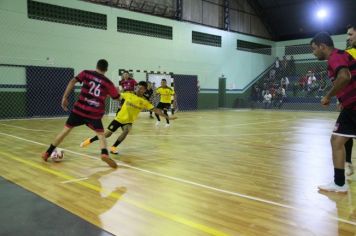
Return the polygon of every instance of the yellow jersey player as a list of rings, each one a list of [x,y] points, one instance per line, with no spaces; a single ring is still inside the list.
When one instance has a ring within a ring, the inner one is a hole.
[[[166,118],[166,122],[167,122],[165,127],[169,127],[170,125],[168,115],[168,111],[170,108],[172,100],[172,96],[176,95],[175,94],[174,90],[171,88],[167,86],[167,82],[166,79],[162,79],[161,82],[161,87],[157,88],[156,93],[160,95],[160,101],[157,106],[156,108],[162,111],[167,116]],[[160,124],[160,117],[159,117],[156,112],[157,123],[156,121],[156,126],[159,126]]]
[[[141,81],[136,88],[134,93],[122,93],[121,96],[125,101],[121,109],[117,114],[113,121],[109,125],[105,133],[105,137],[110,137],[119,127],[123,131],[114,144],[110,149],[111,154],[118,154],[117,146],[124,140],[130,131],[133,123],[137,118],[139,114],[143,110],[151,110],[157,114],[171,120],[176,119],[176,117],[169,117],[165,114],[159,109],[155,108],[150,102],[145,99],[144,94],[147,89],[147,84],[145,81]],[[85,147],[98,140],[98,136],[94,136],[96,137],[86,139],[85,141],[80,144],[80,147]]]

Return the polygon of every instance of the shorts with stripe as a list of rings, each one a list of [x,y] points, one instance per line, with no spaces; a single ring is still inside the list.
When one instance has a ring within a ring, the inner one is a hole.
[[[103,124],[102,123],[101,119],[93,119],[87,118],[75,113],[76,112],[71,112],[66,122],[65,126],[69,128],[71,128],[83,125],[85,124],[86,125],[90,128],[97,132],[104,132]]]
[[[340,113],[335,125],[333,132],[334,135],[337,135],[347,137],[356,137],[356,110],[348,109],[343,109]]]
[[[107,129],[111,131],[112,132],[116,132],[117,129],[121,127],[122,129],[126,126],[129,126],[129,129],[132,125],[132,123],[123,124],[114,119],[109,125]]]

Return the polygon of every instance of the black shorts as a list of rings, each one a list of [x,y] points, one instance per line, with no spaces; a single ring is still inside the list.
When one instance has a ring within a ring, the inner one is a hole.
[[[356,137],[356,110],[347,109],[343,109],[340,113],[335,125],[335,127],[333,131],[333,134],[346,137]]]
[[[158,109],[164,110],[168,110],[170,108],[171,104],[169,103],[165,103],[159,102],[157,106]]]
[[[103,125],[101,119],[92,119],[81,116],[73,112],[71,112],[67,120],[65,125],[66,127],[71,128],[83,125],[85,124],[86,125],[90,128],[97,132],[104,132],[104,130]]]
[[[119,128],[121,127],[123,130],[123,127],[128,126],[126,125],[132,126],[132,123],[123,124],[114,119],[109,125],[107,129],[112,132],[114,132]]]

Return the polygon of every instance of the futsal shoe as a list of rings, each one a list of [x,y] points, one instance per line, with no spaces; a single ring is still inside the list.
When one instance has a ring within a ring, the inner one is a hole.
[[[170,127],[170,124],[166,124],[165,126],[166,128]]]
[[[347,183],[346,182],[343,186],[339,186],[337,185],[333,182],[330,183],[325,185],[322,185],[318,186],[319,189],[323,191],[333,192],[337,192],[344,193],[348,192],[349,187]]]
[[[89,137],[88,139],[87,139],[80,144],[80,147],[83,148],[89,146],[91,144],[90,139]]]
[[[110,167],[115,168],[117,168],[117,163],[113,160],[107,155],[105,154],[101,154],[101,160],[107,163]]]
[[[352,163],[346,162],[345,165],[345,176],[348,177],[349,177],[354,174],[354,169]]]
[[[119,154],[118,148],[113,146],[110,148],[110,153],[117,155]]]
[[[160,121],[157,121],[155,124],[156,127],[159,127],[160,125]]]
[[[47,162],[47,161],[50,156],[48,152],[44,152],[44,154],[43,152],[41,156],[43,160]]]

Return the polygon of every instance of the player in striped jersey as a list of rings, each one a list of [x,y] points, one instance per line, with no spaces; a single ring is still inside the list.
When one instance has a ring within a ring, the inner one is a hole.
[[[83,71],[70,81],[64,93],[61,106],[66,112],[68,109],[68,97],[70,93],[74,88],[75,84],[79,82],[83,84],[78,100],[76,101],[64,128],[57,136],[45,153],[42,154],[42,159],[46,162],[54,150],[71,131],[75,127],[80,126],[84,124],[95,131],[100,142],[101,154],[101,159],[115,169],[117,166],[116,162],[109,158],[103,125],[101,119],[105,112],[105,101],[108,95],[114,100],[119,100],[120,95],[112,82],[104,75],[108,68],[108,61],[102,59],[97,62],[96,71],[86,70]]]
[[[334,44],[332,39],[329,34],[325,32],[321,32],[314,37],[310,42],[314,55],[320,60],[328,60],[328,77],[332,80],[333,86],[330,90],[321,100],[321,103],[324,107],[329,105],[332,97],[336,96],[339,100],[343,108],[336,122],[331,138],[331,142],[334,170],[334,181],[326,185],[319,186],[320,190],[336,192],[348,192],[348,185],[345,181],[345,151],[344,144],[351,138],[356,137],[356,62],[351,55],[344,51],[334,48]]]
[[[347,48],[346,52],[350,54],[355,60],[356,58],[356,25],[348,25],[347,28]],[[352,163],[352,156],[353,140],[351,137],[345,144],[346,159],[345,166],[345,175],[349,178],[354,173],[354,169]]]

